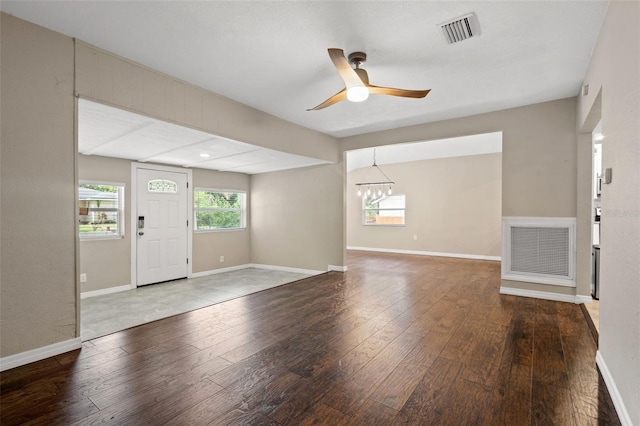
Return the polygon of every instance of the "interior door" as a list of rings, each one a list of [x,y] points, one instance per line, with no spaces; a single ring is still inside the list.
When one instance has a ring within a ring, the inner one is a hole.
[[[137,234],[137,286],[187,277],[188,236],[187,215],[188,178],[186,173],[173,172],[147,169],[137,169],[137,222],[134,226]]]

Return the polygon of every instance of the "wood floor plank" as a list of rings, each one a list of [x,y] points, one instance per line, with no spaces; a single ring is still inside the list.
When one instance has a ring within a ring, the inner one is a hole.
[[[42,424],[93,424],[154,425],[158,424],[267,425],[330,424],[334,425],[449,424],[522,425],[535,424],[620,425],[615,409],[594,361],[597,350],[581,311],[573,304],[500,295],[500,262],[397,254],[348,251],[349,273],[331,272],[84,342],[82,349],[0,373],[0,409],[3,425]]]
[[[322,400],[322,402],[344,413],[354,412],[362,405],[383,381],[395,368],[414,348],[422,339],[423,335],[405,332],[387,346],[360,370],[346,380],[336,384]]]
[[[531,414],[531,366],[514,363],[507,363],[498,374],[497,383],[493,391],[493,396],[491,402],[491,407],[483,425],[490,426],[502,425],[506,426],[513,425],[525,425],[530,424]]]
[[[428,372],[428,375],[424,376],[398,414],[393,424],[403,424],[407,425],[420,424],[442,424],[442,417],[447,409],[447,407],[451,408],[449,401],[449,393],[462,370],[463,365],[442,357],[438,357]]]
[[[411,394],[427,372],[433,363],[439,356],[450,338],[449,335],[440,333],[435,331],[429,331],[413,349],[398,365],[380,384],[371,394],[370,399],[378,402],[396,410],[400,410]]]
[[[385,405],[369,399],[357,410],[349,424],[373,426],[387,426],[392,424],[398,413],[398,411]]]
[[[324,404],[320,404],[311,408],[297,425],[304,426],[318,425],[333,426],[340,426],[349,424],[350,420],[348,416],[337,410]]]
[[[534,381],[532,388],[532,425],[563,425],[570,426],[577,425],[573,413],[573,408],[570,389],[540,382]]]

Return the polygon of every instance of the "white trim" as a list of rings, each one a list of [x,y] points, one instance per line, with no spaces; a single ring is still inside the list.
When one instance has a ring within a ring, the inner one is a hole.
[[[578,304],[589,304],[593,303],[593,299],[592,296],[588,295],[575,295],[576,299],[575,303]]]
[[[180,167],[164,166],[131,161],[131,206],[130,210],[131,216],[129,225],[131,237],[131,284],[135,289],[137,286],[137,188],[137,173],[139,169],[163,171],[186,174],[188,187],[187,196],[187,218],[189,225],[187,232],[187,257],[189,261],[187,265],[187,277],[191,277],[193,261],[192,243],[194,223],[193,206],[193,174],[191,169]]]
[[[313,270],[297,268],[288,267],[271,265],[257,264],[248,264],[247,267],[254,268],[271,270],[287,272],[306,274],[313,275],[317,275],[325,273],[326,271]]]
[[[347,265],[344,266],[328,265],[328,271],[347,272],[348,269]]]
[[[563,294],[534,290],[530,290],[508,287],[500,286],[500,294],[513,295],[517,296],[541,299],[564,302],[579,304],[582,303],[592,303],[590,302],[585,302],[584,297],[586,296],[579,296],[567,294]]]
[[[631,418],[617,387],[609,369],[599,349],[596,353],[596,362],[608,390],[621,423],[624,426],[632,426]]]
[[[250,268],[262,269],[278,271],[297,273],[305,274],[310,275],[317,275],[325,273],[325,271],[321,271],[304,269],[280,266],[259,264],[243,264],[239,265],[223,268],[212,270],[193,273],[188,278],[197,278],[221,273],[228,272]]]
[[[462,254],[438,252],[396,249],[363,247],[351,246],[347,246],[347,250],[354,250],[378,252],[405,254],[422,255],[427,256],[448,257],[469,259],[501,261],[501,257],[497,256],[491,256],[468,254]]]
[[[193,273],[187,278],[197,278],[217,274],[227,272],[249,268],[251,266],[248,264],[239,265],[212,270]]]
[[[76,338],[56,343],[23,352],[5,357],[0,358],[0,371],[4,371],[10,369],[38,361],[63,353],[82,348],[81,338]]]
[[[89,298],[93,297],[98,296],[126,291],[136,288],[129,284],[127,285],[118,286],[97,290],[91,291],[81,292],[81,299]]]
[[[576,217],[510,217],[504,216],[502,219],[502,241],[501,239],[502,253],[501,278],[507,280],[538,283],[552,285],[571,287],[576,287]],[[529,272],[515,271],[511,271],[511,229],[514,227],[523,227],[556,228],[567,228],[569,232],[569,241],[568,276],[558,276],[547,274]]]

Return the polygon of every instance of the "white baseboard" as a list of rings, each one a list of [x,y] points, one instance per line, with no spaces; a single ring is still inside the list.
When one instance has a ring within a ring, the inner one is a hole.
[[[130,290],[134,288],[130,285],[125,285],[121,286],[113,287],[93,291],[81,292],[81,299],[104,295],[109,294]]]
[[[328,268],[329,271],[346,272],[347,272],[348,268],[346,265],[344,266],[329,265]]]
[[[24,365],[67,352],[81,348],[82,345],[81,338],[76,338],[38,348],[1,358],[0,359],[0,371],[3,371]]]
[[[526,297],[557,301],[579,304],[581,303],[585,303],[582,298],[586,296],[580,296],[539,291],[535,290],[528,290],[516,288],[500,286],[500,294],[512,295]]]
[[[597,351],[596,356],[596,363],[602,375],[603,379],[611,397],[622,426],[632,426],[631,419],[613,378],[600,351]]]
[[[199,272],[190,274],[189,278],[197,278],[211,275],[216,274],[228,272],[244,269],[251,267],[251,264],[244,264],[223,268]]]
[[[280,266],[259,264],[243,264],[234,266],[212,270],[193,273],[188,278],[197,278],[220,273],[228,272],[250,268],[264,269],[269,270],[288,272],[305,274],[312,275],[316,275],[324,273],[326,271],[320,271],[296,268]]]
[[[468,259],[501,261],[501,256],[491,256],[468,254],[445,253],[441,252],[435,252],[411,250],[396,249],[378,248],[347,246],[347,250],[357,250],[364,251],[381,252],[403,254],[422,255],[427,256],[448,257]]]
[[[259,264],[250,264],[246,267],[279,271],[297,273],[312,275],[316,275],[325,273],[327,271],[323,271],[304,269],[296,268],[280,266]]]
[[[582,295],[577,295],[575,296],[576,300],[575,303],[578,304],[589,304],[593,303],[593,299],[589,294],[588,296]]]

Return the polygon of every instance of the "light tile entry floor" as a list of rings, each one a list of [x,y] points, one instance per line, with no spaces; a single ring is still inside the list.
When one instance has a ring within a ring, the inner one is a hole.
[[[197,309],[309,277],[312,275],[254,268],[247,268],[239,270],[221,273],[198,278],[185,279],[150,285],[122,292],[82,299],[81,304],[81,335],[82,341],[88,340],[149,322]]]
[[[594,299],[592,303],[586,303],[585,306],[592,320],[597,331],[599,332],[599,300]]]

